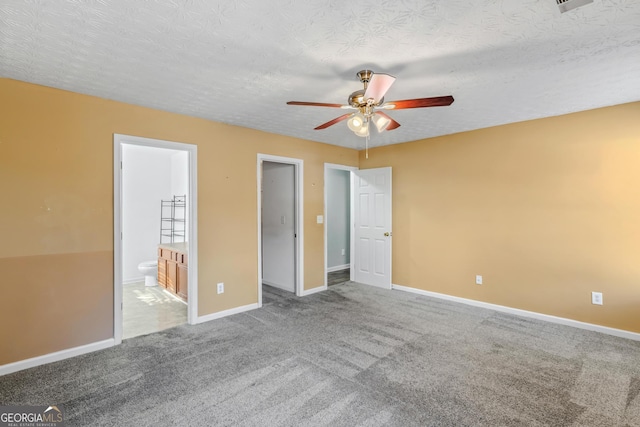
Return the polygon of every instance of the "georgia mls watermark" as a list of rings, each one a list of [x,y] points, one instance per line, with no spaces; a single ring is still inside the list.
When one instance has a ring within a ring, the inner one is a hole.
[[[0,427],[64,427],[64,416],[61,406],[0,406]]]

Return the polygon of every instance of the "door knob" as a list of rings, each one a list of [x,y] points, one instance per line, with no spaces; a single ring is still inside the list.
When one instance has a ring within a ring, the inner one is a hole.
[[[386,232],[385,231],[384,236],[388,237],[392,234],[390,232]]]

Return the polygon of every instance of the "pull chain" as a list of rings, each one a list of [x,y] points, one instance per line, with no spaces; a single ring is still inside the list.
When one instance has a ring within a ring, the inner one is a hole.
[[[366,138],[366,147],[365,151],[366,159],[368,159],[368,149],[369,139],[369,135],[367,135]]]
[[[368,149],[370,133],[369,132],[369,119],[367,116],[366,123],[367,131],[365,139],[365,156],[367,160],[368,158]]]

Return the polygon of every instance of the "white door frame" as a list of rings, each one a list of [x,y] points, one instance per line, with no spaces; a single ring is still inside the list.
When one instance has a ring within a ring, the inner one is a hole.
[[[329,169],[344,170],[351,172],[359,170],[359,168],[350,166],[329,163],[325,163],[324,166],[324,284],[323,288],[326,290],[328,287],[328,246],[327,223],[327,206],[328,200],[327,173]],[[353,173],[350,173],[350,264],[350,280],[354,281],[354,252],[355,248],[354,241],[355,237],[354,218],[354,178]]]
[[[121,173],[122,151],[122,144],[187,151],[189,160],[189,188],[187,200],[188,208],[188,251],[189,255],[188,270],[188,323],[192,325],[197,323],[198,282],[197,225],[197,145],[118,134],[114,134],[113,146],[114,152],[113,174],[114,180],[114,267],[114,334],[115,346],[122,342],[123,325],[122,308],[123,293],[122,284],[122,181]]]
[[[298,159],[257,153],[257,199],[258,251],[258,307],[262,307],[262,208],[262,165],[264,161],[294,165],[295,193],[295,216],[296,220],[295,231],[296,236],[295,243],[295,292],[296,296],[304,296],[304,238],[303,207],[304,203],[303,192],[303,159]]]

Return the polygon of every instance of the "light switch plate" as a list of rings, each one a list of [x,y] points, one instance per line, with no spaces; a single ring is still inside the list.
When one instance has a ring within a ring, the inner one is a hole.
[[[318,224],[322,224],[324,222],[323,215],[318,215],[317,218],[317,222]]]

